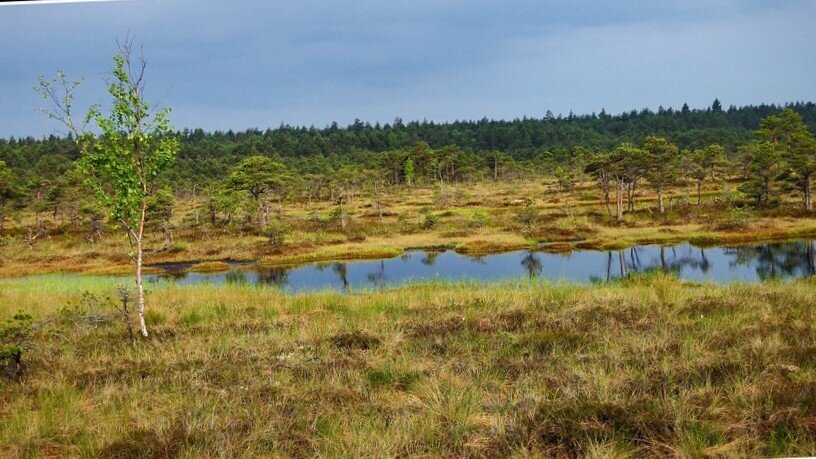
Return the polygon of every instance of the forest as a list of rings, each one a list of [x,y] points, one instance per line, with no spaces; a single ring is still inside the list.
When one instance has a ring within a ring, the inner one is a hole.
[[[748,177],[748,163],[758,170],[774,158],[761,159],[746,146],[759,139],[756,134],[762,120],[785,109],[797,114],[811,132],[816,124],[816,106],[813,102],[724,108],[717,99],[706,109],[647,109],[614,115],[605,114],[554,116],[550,112],[542,119],[527,118],[510,121],[483,120],[442,123],[394,120],[390,125],[356,122],[342,129],[335,123],[323,129],[285,126],[276,129],[217,132],[208,133],[198,129],[167,133],[181,140],[176,160],[154,189],[170,206],[169,196],[203,196],[208,200],[211,220],[232,218],[242,199],[238,192],[250,201],[273,195],[279,199],[335,201],[342,195],[383,186],[527,179],[556,177],[567,189],[596,163],[598,153],[613,151],[622,144],[640,146],[647,137],[665,139],[677,153],[677,164],[682,156],[689,162],[709,161],[702,156],[719,155],[717,167],[728,166]],[[82,220],[95,227],[98,215],[83,188],[83,180],[74,163],[81,155],[76,140],[71,135],[0,139],[0,229],[22,211],[48,215],[77,227]],[[272,168],[266,176],[268,190],[257,193],[242,188],[229,174],[260,167]],[[760,202],[770,197],[759,196]]]

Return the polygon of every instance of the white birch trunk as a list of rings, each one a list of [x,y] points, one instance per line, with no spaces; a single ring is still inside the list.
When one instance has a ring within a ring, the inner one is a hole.
[[[140,330],[143,337],[148,337],[148,333],[145,320],[145,299],[142,273],[143,255],[143,248],[142,244],[143,240],[145,222],[146,208],[146,204],[142,204],[138,229],[135,239],[136,257],[136,273],[137,299],[137,308]]]

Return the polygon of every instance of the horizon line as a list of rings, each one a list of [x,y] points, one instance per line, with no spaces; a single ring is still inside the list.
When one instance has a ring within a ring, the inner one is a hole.
[[[393,127],[395,121],[399,119],[403,125],[430,123],[441,125],[457,123],[476,123],[486,120],[490,122],[510,122],[526,120],[544,120],[547,112],[553,113],[551,110],[546,110],[544,115],[539,117],[524,115],[511,118],[489,118],[485,116],[478,118],[466,118],[443,121],[436,121],[425,119],[416,119],[405,121],[400,115],[388,122],[375,121],[374,123],[356,118],[354,119],[373,128],[379,124],[381,128],[387,126]],[[173,126],[173,131],[177,132],[201,130],[207,133],[226,133],[230,131],[234,133],[240,133],[255,130],[260,131],[275,130],[284,128],[301,129],[301,128],[322,130],[329,129],[336,123],[340,129],[346,129],[354,126],[355,121],[342,126],[335,120],[321,127],[311,124],[290,124],[283,122],[274,127],[270,125],[264,128],[256,126],[252,127],[219,129],[206,129],[201,126],[194,127],[186,126],[181,128]],[[732,109],[758,108],[763,106],[778,108],[784,108],[796,105],[816,104],[813,100],[799,100],[780,103],[760,103],[741,105],[731,105],[721,108],[722,113]],[[630,114],[634,112],[638,114],[648,111],[654,114],[659,114],[662,107],[664,111],[671,111],[675,113],[682,113],[682,108],[666,107],[659,105],[657,109],[646,108],[625,110],[615,113],[606,113],[607,116],[614,117]],[[61,138],[69,136],[63,132],[53,132],[42,136],[30,135],[0,135],[0,140],[19,139],[46,139],[53,136]],[[602,106],[601,111],[577,114],[571,111],[569,112],[577,118],[597,116],[606,111]],[[712,110],[713,100],[712,104],[702,108],[689,106],[689,112],[698,112]],[[552,115],[554,119],[568,119],[569,115],[560,113]],[[109,1],[107,0],[90,0],[94,1]],[[127,1],[125,0],[111,0],[115,1]],[[714,99],[721,102],[718,97]]]

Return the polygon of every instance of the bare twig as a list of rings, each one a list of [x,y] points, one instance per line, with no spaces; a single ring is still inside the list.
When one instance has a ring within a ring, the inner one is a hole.
[[[117,308],[122,317],[122,318],[126,325],[129,337],[132,343],[135,343],[135,336],[130,317],[129,305],[132,298],[132,294],[128,288],[122,285],[118,285],[115,289],[118,298],[120,302]]]

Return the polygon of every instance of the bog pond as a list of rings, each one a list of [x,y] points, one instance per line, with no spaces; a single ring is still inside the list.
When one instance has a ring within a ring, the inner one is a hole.
[[[643,245],[616,251],[580,250],[562,253],[550,253],[542,251],[517,251],[476,257],[459,254],[451,250],[438,252],[410,251],[398,257],[387,259],[312,263],[294,267],[267,267],[251,263],[231,264],[231,270],[206,274],[190,272],[191,264],[158,265],[165,273],[148,276],[150,283],[174,282],[182,285],[236,283],[276,287],[291,293],[326,290],[373,289],[403,284],[433,281],[466,281],[483,282],[530,279],[585,283],[613,281],[633,274],[659,270],[673,273],[684,280],[724,284],[734,282],[752,283],[773,279],[795,279],[816,275],[815,241],[794,241],[730,247],[699,248],[686,243],[673,246]]]

